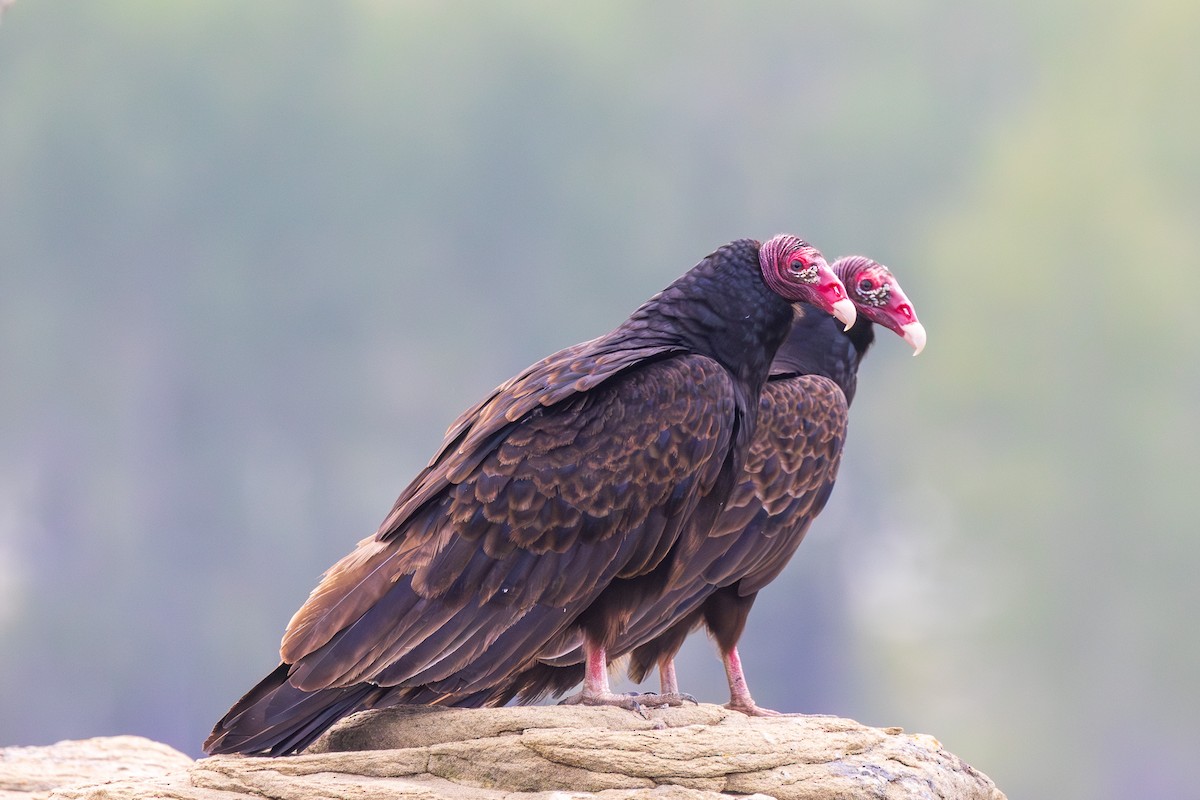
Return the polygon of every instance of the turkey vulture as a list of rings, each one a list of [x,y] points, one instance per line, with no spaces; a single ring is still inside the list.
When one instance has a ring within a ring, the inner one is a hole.
[[[669,629],[634,650],[629,666],[630,676],[640,683],[657,664],[664,700],[680,700],[673,659],[689,632],[703,623],[718,646],[730,687],[730,708],[757,716],[777,713],[758,706],[751,697],[736,646],[758,592],[782,572],[830,496],[840,462],[849,406],[856,391],[857,368],[874,340],[874,323],[891,329],[912,346],[917,356],[925,346],[926,334],[904,292],[887,267],[862,256],[840,258],[833,266],[861,314],[855,325],[844,331],[815,314],[799,318],[772,364],[771,375],[760,400],[759,422],[743,472],[745,478],[737,487],[705,544],[721,553],[713,557],[697,556],[707,566],[690,588],[674,587],[655,606],[672,605],[674,622]],[[651,620],[657,609],[645,608],[641,616]],[[823,341],[833,345],[823,352],[815,346]]]
[[[439,451],[400,496],[376,533],[329,569],[285,630],[280,665],[231,708],[204,743],[205,752],[289,754],[304,748],[339,717],[410,687],[451,696],[489,691],[520,671],[556,641],[582,647],[584,660],[599,667],[600,680],[585,682],[580,702],[632,706],[630,698],[609,691],[606,650],[636,610],[682,579],[680,568],[696,555],[743,468],[773,355],[790,330],[794,302],[813,303],[851,326],[857,312],[819,251],[795,236],[780,235],[764,243],[740,239],[716,250],[605,335],[548,356],[500,386],[452,424]]]
[[[834,484],[846,430],[847,410],[855,394],[858,365],[874,340],[874,323],[885,326],[904,338],[918,355],[925,343],[925,333],[901,287],[887,268],[862,256],[841,258],[832,265],[860,312],[855,325],[843,331],[828,315],[798,311],[787,339],[775,355],[769,380],[760,397],[758,423],[741,476],[712,530],[679,571],[683,577],[664,589],[656,600],[643,604],[608,648],[610,660],[632,652],[628,673],[640,683],[656,665],[660,668],[661,695],[641,699],[644,704],[681,702],[673,661],[687,634],[704,623],[718,645],[729,681],[731,697],[729,707],[750,714],[774,714],[757,706],[749,693],[736,646],[757,593],[783,570],[828,499]],[[412,691],[407,699],[461,706],[500,705],[515,697],[528,703],[548,694],[561,694],[585,678],[585,663],[579,647],[565,651],[543,651],[537,663],[516,674],[504,686],[485,692],[449,697]]]

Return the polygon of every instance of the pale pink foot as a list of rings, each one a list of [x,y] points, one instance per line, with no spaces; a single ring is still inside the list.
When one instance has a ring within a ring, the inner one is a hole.
[[[780,712],[760,707],[750,699],[748,703],[736,703],[733,701],[724,705],[725,708],[745,714],[749,716],[771,717],[778,716],[785,716]]]
[[[583,644],[586,662],[584,683],[581,691],[560,701],[561,705],[613,706],[632,711],[645,717],[643,706],[635,696],[613,693],[609,684],[605,649],[601,646],[593,644],[586,637]]]

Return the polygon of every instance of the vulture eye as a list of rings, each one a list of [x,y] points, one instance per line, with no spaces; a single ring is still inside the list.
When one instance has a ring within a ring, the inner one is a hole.
[[[873,285],[872,281],[868,278],[862,278],[859,282],[857,287],[859,291],[864,293],[869,291],[872,289]]]
[[[809,264],[798,258],[789,262],[788,269],[792,277],[803,283],[816,283],[818,279],[818,267],[814,264]]]

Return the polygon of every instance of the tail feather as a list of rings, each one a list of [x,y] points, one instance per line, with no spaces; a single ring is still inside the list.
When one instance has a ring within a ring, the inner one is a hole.
[[[301,752],[339,719],[355,711],[370,707],[375,699],[386,690],[373,684],[362,683],[346,687],[307,692],[294,687],[288,680],[290,665],[283,663],[240,699],[216,725],[202,748],[210,755],[234,753],[280,756]]]
[[[548,696],[561,696],[582,682],[584,678],[585,665],[581,663],[561,666],[537,663],[516,674],[507,684],[502,697],[505,702],[515,697],[518,703],[524,705],[537,702]]]
[[[583,663],[560,666],[536,663],[517,673],[503,683],[476,691],[450,692],[428,685],[382,689],[379,695],[370,699],[370,708],[383,708],[400,705],[426,705],[461,708],[499,707],[514,701],[521,706],[537,702],[548,696],[559,696],[581,683],[584,677]]]

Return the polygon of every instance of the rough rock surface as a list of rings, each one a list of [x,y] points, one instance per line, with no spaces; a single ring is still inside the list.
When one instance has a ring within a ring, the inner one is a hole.
[[[939,798],[1005,800],[991,780],[945,750],[932,737],[864,726],[850,720],[820,716],[752,718],[711,705],[649,711],[647,720],[620,709],[552,706],[470,710],[417,707],[368,712],[347,718],[303,755],[278,759],[223,756],[193,761],[163,745],[131,737],[68,742],[50,747],[0,749],[0,800],[22,797],[120,800],[155,797],[201,800],[344,798],[348,800],[387,798],[518,800],[653,798],[657,800],[725,800],[732,796],[767,798]]]
[[[66,741],[45,747],[16,747],[0,748],[0,800],[24,799],[34,795],[42,796],[59,787],[116,780],[133,781],[158,777],[170,773],[186,771],[193,762],[188,756],[166,745],[136,736],[115,736],[76,741]]]

